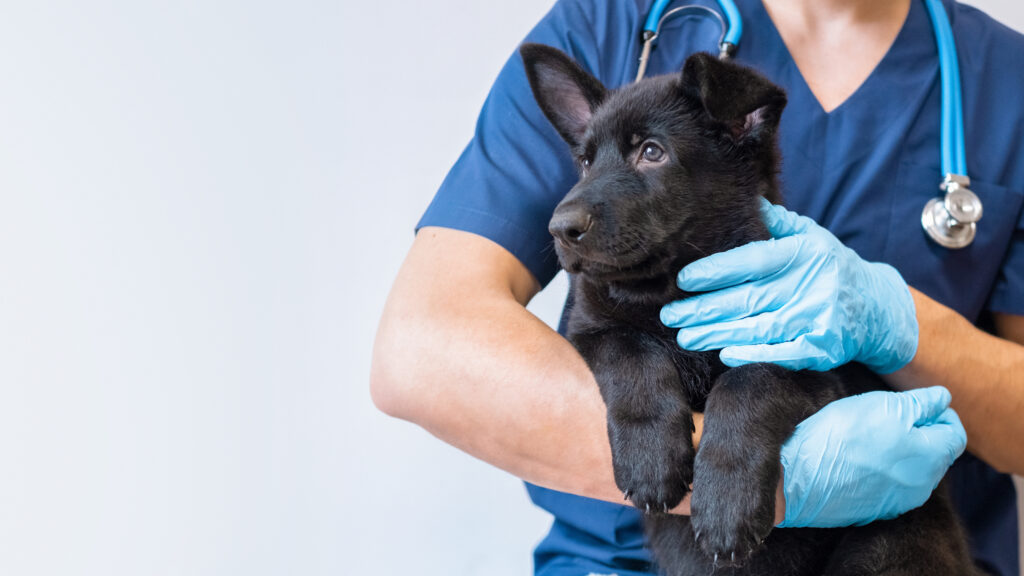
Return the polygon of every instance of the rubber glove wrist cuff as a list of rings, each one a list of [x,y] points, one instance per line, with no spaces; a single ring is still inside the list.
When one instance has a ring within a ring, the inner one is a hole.
[[[885,263],[866,262],[873,282],[877,285],[875,293],[892,295],[893,300],[876,308],[875,313],[884,316],[877,319],[869,325],[889,328],[864,343],[872,348],[862,350],[855,359],[879,374],[888,374],[903,368],[914,358],[918,346],[919,330],[913,298],[905,281],[895,268]]]
[[[805,500],[799,496],[804,490],[797,486],[798,482],[794,480],[796,476],[792,471],[796,456],[799,450],[799,444],[791,441],[783,445],[780,456],[783,473],[783,492],[785,496],[785,515],[783,521],[776,526],[780,528],[787,528],[806,527],[806,519],[802,517],[802,511]]]
[[[776,526],[780,528],[835,528],[866,523],[874,518],[859,522],[843,522],[831,517],[826,509],[828,505],[829,491],[822,486],[814,486],[815,482],[821,482],[822,479],[815,469],[820,462],[801,461],[800,456],[803,443],[794,438],[783,445],[780,455],[783,472],[783,492],[785,496],[785,515],[783,521]]]

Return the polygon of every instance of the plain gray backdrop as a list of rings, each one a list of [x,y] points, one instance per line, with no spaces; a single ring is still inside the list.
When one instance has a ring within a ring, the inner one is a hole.
[[[174,575],[383,574],[512,576],[530,572],[530,550],[550,521],[531,506],[519,481],[448,447],[417,428],[376,413],[369,399],[368,378],[372,336],[391,282],[412,239],[413,226],[469,137],[489,85],[519,41],[550,5],[549,0],[485,3],[456,0],[371,2],[221,0],[76,2],[41,0],[0,5],[0,458],[0,573],[15,575]],[[565,287],[559,280],[530,306],[543,319],[554,321]],[[1022,30],[1024,10],[1011,0],[987,0],[977,4]]]

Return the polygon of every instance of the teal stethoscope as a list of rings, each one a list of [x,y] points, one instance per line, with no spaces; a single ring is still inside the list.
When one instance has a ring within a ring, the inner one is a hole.
[[[971,244],[976,234],[976,224],[983,214],[981,200],[969,189],[970,181],[966,171],[963,119],[958,61],[950,23],[940,0],[923,0],[931,19],[938,48],[941,84],[941,166],[944,177],[939,187],[944,193],[943,198],[931,198],[924,207],[920,223],[931,239],[940,245],[952,249],[963,248]],[[672,0],[656,0],[647,16],[642,33],[642,48],[636,81],[643,78],[654,42],[664,21],[675,15],[687,13],[712,17],[720,23],[722,31],[719,41],[719,57],[725,59],[734,55],[742,34],[742,19],[733,0],[717,0],[725,17],[710,8],[697,5],[683,6],[664,12]]]

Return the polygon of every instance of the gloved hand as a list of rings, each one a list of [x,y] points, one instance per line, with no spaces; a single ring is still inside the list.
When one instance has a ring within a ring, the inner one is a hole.
[[[793,435],[783,446],[780,457],[784,471],[785,519],[779,527],[835,527],[866,524],[879,519],[890,519],[921,505],[927,500],[949,467],[966,447],[966,433],[956,413],[948,407],[951,397],[945,388],[939,386],[903,392],[873,392],[834,401],[798,425]]]
[[[696,261],[680,271],[676,282],[683,291],[707,293],[665,305],[660,313],[663,324],[680,329],[677,339],[680,346],[689,350],[721,350],[721,359],[729,367],[758,362],[771,362],[790,369],[827,370],[850,361],[859,361],[879,373],[894,372],[912,360],[918,345],[918,327],[913,300],[901,275],[888,264],[866,262],[813,220],[762,201],[762,215],[774,239],[752,243]]]

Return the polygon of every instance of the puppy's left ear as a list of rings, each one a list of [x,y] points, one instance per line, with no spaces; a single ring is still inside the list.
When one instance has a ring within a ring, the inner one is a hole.
[[[752,69],[734,63],[723,61],[707,53],[697,53],[687,58],[682,73],[683,92],[698,100],[711,118],[725,125],[737,141],[753,141],[760,142],[774,135],[787,100],[783,90]]]

